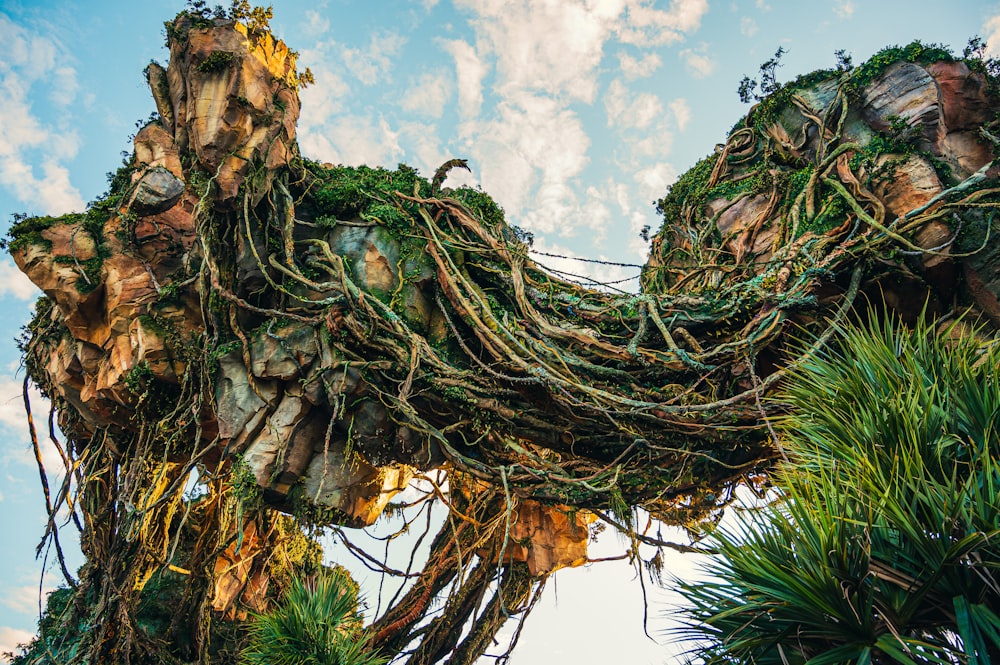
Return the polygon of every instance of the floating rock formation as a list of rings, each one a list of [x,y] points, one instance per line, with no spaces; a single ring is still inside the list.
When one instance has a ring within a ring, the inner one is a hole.
[[[315,526],[370,526],[416,477],[433,486],[428,496],[447,503],[448,518],[407,592],[372,625],[374,646],[397,654],[418,638],[410,663],[473,663],[509,615],[524,610],[548,573],[585,562],[595,514],[646,544],[669,546],[627,524],[635,505],[666,522],[692,528],[717,516],[739,482],[759,484],[775,452],[760,419],[777,406],[760,400],[791,359],[785,331],[809,329],[820,347],[864,291],[907,316],[960,311],[1000,324],[1000,245],[991,240],[1000,198],[993,161],[999,101],[987,66],[916,45],[881,54],[855,71],[831,70],[793,82],[760,102],[717,151],[683,176],[658,205],[666,218],[643,274],[643,293],[620,295],[589,290],[540,270],[493,200],[480,191],[442,189],[446,167],[429,182],[405,167],[392,171],[316,164],[299,156],[295,134],[299,108],[295,55],[262,26],[185,10],[168,28],[171,63],[146,69],[159,117],[136,134],[133,160],[114,177],[110,194],[85,213],[20,221],[8,245],[18,266],[44,291],[25,351],[30,376],[56,404],[85,521],[82,544],[90,559],[81,588],[109,601],[80,623],[97,627],[88,642],[93,662],[145,657],[159,649],[189,660],[202,657],[212,642],[201,613],[209,607],[232,620],[268,606],[280,532],[277,509]],[[185,578],[168,631],[109,631],[112,616],[135,616],[144,588]],[[206,488],[203,499],[183,496],[192,472]],[[424,475],[446,470],[451,492]],[[434,598],[456,585],[433,620]]]

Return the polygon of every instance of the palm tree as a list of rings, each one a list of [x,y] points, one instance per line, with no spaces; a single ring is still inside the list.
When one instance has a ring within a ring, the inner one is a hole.
[[[689,656],[707,663],[807,664],[874,663],[1000,663],[1000,406],[1000,343],[985,341],[960,324],[940,334],[924,324],[911,331],[894,321],[842,329],[837,342],[819,355],[806,359],[796,370],[780,398],[789,405],[790,413],[781,423],[781,444],[789,460],[774,475],[784,497],[761,509],[744,513],[734,525],[712,536],[719,553],[704,568],[713,580],[704,584],[679,582],[690,601],[681,635],[699,643]]]
[[[382,665],[385,661],[369,650],[368,637],[362,630],[362,619],[358,611],[357,585],[340,567],[324,572],[307,581],[295,579],[282,601],[272,612],[257,616],[250,629],[249,643],[239,657],[243,665]]]

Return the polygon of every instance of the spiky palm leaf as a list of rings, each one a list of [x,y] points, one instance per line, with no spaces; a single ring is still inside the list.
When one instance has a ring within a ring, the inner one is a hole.
[[[792,407],[782,425],[783,445],[791,461],[775,474],[784,500],[745,516],[740,524],[714,536],[720,554],[705,569],[714,581],[704,584],[680,583],[691,602],[682,634],[701,643],[691,655],[708,663],[806,664],[873,663],[988,663],[1000,655],[1000,517],[1000,344],[987,344],[960,326],[940,336],[925,325],[911,331],[892,321],[844,329],[836,344],[799,366],[781,398]]]
[[[347,574],[337,568],[308,581],[295,580],[279,606],[270,613],[259,615],[251,626],[249,646],[240,654],[243,665],[380,665],[386,661],[368,650],[368,639],[361,629],[362,621],[358,611],[357,587]]]

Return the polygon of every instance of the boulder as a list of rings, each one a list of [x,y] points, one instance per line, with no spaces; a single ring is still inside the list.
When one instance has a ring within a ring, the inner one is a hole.
[[[164,166],[156,166],[149,169],[140,177],[135,186],[135,191],[130,204],[131,211],[138,216],[148,216],[163,212],[172,207],[179,201],[186,189],[185,183]]]

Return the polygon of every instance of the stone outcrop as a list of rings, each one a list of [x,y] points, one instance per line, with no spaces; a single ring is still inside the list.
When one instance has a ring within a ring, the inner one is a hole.
[[[765,101],[749,113],[745,129],[735,132],[712,160],[716,163],[707,187],[702,181],[704,201],[692,208],[693,220],[669,220],[654,242],[645,284],[650,288],[650,276],[687,271],[695,257],[722,256],[721,264],[766,266],[779,248],[798,238],[801,244],[813,237],[839,238],[856,226],[860,218],[823,179],[832,173],[869,210],[873,204],[878,223],[907,228],[906,220],[960,183],[993,178],[992,162],[995,147],[982,129],[993,121],[1000,106],[989,88],[985,74],[958,60],[928,62],[902,60],[885,65],[869,83],[851,93],[851,72],[833,72],[817,82],[790,85],[782,94],[790,101],[772,117]],[[952,255],[969,251],[957,238],[973,226],[981,231],[988,225],[984,214],[966,210],[962,217],[952,214],[938,215],[912,230],[914,247],[905,248],[925,287],[915,287],[927,298],[927,284],[946,300],[961,287],[979,312],[997,321],[991,251],[958,265]],[[835,136],[842,150],[821,174],[812,169]],[[721,270],[719,283],[748,274],[730,267]],[[772,190],[758,184],[771,179],[789,183]],[[809,194],[788,195],[788,189],[805,186]],[[898,286],[916,298],[913,281]],[[766,137],[769,147],[752,137],[756,131]],[[714,245],[711,249],[696,247],[705,240]],[[882,283],[879,290],[897,288]],[[781,159],[766,156],[769,149]]]

